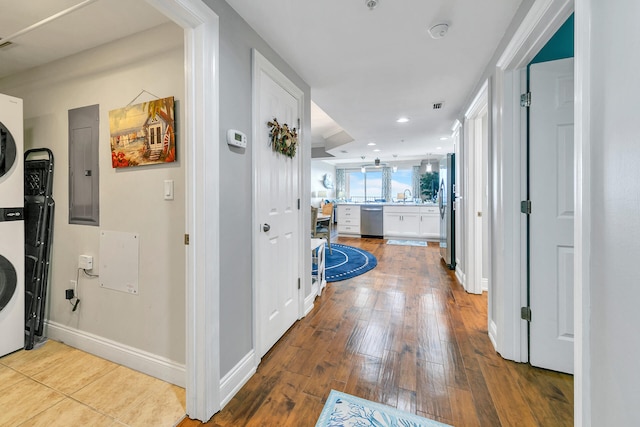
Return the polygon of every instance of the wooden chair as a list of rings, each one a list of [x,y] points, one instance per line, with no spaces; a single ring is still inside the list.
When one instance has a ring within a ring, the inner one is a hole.
[[[315,238],[326,238],[330,254],[332,253],[331,244],[331,222],[330,218],[326,219],[319,220],[318,218],[319,208],[311,207],[311,236]]]
[[[333,222],[334,204],[330,202],[331,203],[327,203],[322,206],[322,214],[325,215],[329,215],[331,219],[330,218],[330,223],[334,223]]]

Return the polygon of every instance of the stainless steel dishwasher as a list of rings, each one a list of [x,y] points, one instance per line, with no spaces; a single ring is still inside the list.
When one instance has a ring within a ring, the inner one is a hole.
[[[362,205],[360,209],[361,215],[360,223],[361,229],[361,235],[364,237],[383,237],[383,205],[372,206]]]

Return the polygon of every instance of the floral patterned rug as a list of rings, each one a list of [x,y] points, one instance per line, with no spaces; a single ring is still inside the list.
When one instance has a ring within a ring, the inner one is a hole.
[[[402,411],[395,408],[370,401],[335,390],[331,390],[321,414],[317,422],[316,427],[410,427],[452,427],[445,424]]]

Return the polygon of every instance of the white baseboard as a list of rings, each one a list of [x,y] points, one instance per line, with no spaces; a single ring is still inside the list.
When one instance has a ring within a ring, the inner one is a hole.
[[[494,321],[492,319],[489,323],[488,334],[491,342],[494,348],[494,350],[498,351],[497,340],[497,327]]]
[[[488,279],[486,278],[482,278],[481,281],[481,287],[483,292],[489,291],[488,290]]]
[[[255,357],[255,353],[252,349],[234,368],[221,379],[220,384],[220,390],[221,402],[220,409],[222,409],[248,381],[255,373],[257,368]]]
[[[304,303],[304,315],[301,317],[304,317],[308,315],[314,307],[314,302],[318,292],[317,290],[317,286],[316,285],[315,292],[312,288],[312,292],[305,298]]]
[[[455,274],[456,278],[458,279],[459,283],[465,287],[466,277],[464,272],[457,266],[456,265]]]
[[[111,361],[181,387],[185,387],[186,381],[186,369],[184,364],[180,364],[163,357],[77,329],[73,328],[51,321],[46,321],[47,337]]]

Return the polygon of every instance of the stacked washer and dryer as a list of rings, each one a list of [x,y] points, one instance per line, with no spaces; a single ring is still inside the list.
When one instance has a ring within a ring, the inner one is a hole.
[[[24,279],[25,269],[24,216],[23,117],[23,104],[21,99],[0,94],[0,357],[24,347],[25,335],[25,294]]]

